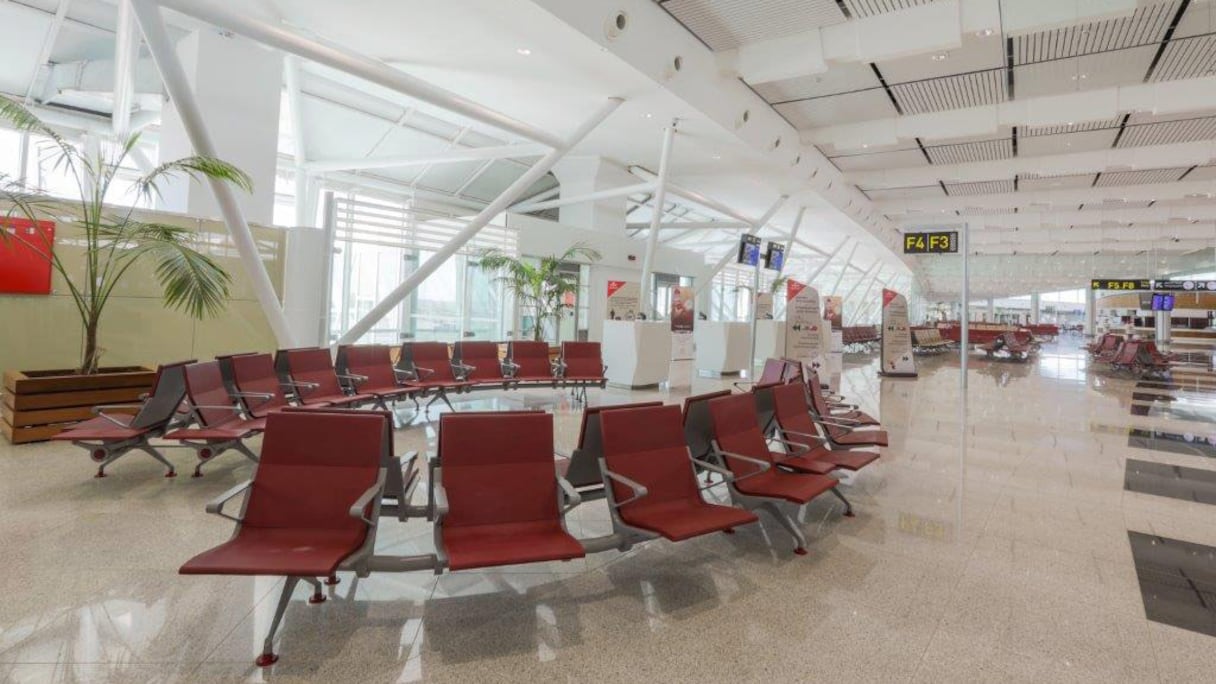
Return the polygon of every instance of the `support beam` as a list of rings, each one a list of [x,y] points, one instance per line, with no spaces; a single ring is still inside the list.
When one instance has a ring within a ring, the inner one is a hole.
[[[664,210],[671,152],[678,122],[674,119],[669,126],[664,129],[660,157],[659,173],[654,186],[654,204],[647,243],[643,258],[641,278],[639,309],[647,312],[651,321],[655,316],[654,308],[651,304],[653,285],[653,273],[655,256],[658,246],[659,228],[665,214]]]
[[[882,272],[885,267],[880,267],[868,284],[861,296],[860,301],[864,304],[866,301],[873,286],[878,280]],[[858,308],[855,314],[850,319],[849,325],[854,324],[860,317],[864,309]],[[864,311],[868,312],[868,307]]]
[[[197,154],[212,157],[218,156],[212,139],[203,120],[200,108],[165,28],[160,9],[148,0],[129,0],[170,97],[176,105],[184,127]],[[250,279],[255,294],[280,347],[293,347],[292,334],[281,304],[261,258],[251,231],[238,204],[234,189],[226,182],[213,179],[209,182],[245,270]]]
[[[813,284],[814,280],[822,273],[841,251],[851,238],[846,237],[831,253],[809,276],[806,281],[808,285]]]
[[[307,147],[303,119],[303,109],[299,58],[289,54],[284,61],[284,73],[288,107],[294,142],[295,226],[299,227],[308,225],[315,221],[315,211],[310,213],[308,208],[309,182],[309,175],[306,168],[307,160]]]
[[[59,33],[65,21],[72,0],[59,0],[56,11],[46,34],[25,94],[25,104],[30,105],[33,100],[33,93],[42,70],[48,63]]]
[[[785,264],[789,259],[792,253],[792,248],[797,239],[797,235],[801,227],[806,211],[806,206],[800,206],[797,213],[795,221],[788,238],[784,246],[784,253],[782,265],[783,272]]]
[[[495,217],[504,211],[536,182],[551,170],[554,165],[620,106],[624,100],[613,98],[608,101],[578,128],[568,140],[560,143],[507,188],[463,229],[415,270],[383,300],[379,303],[338,340],[339,345],[355,342],[407,297],[427,278],[465,245],[486,225]]]
[[[310,171],[317,172],[404,168],[408,167],[487,160],[541,156],[551,149],[544,145],[536,144],[527,144],[484,147],[455,147],[457,141],[448,141],[454,148],[446,151],[428,155],[393,157],[364,157],[344,159],[312,161],[307,166]]]
[[[714,267],[704,276],[700,278],[693,295],[698,296],[709,287],[713,280],[737,255],[729,249]],[[747,235],[756,235],[773,217],[778,212],[788,199],[788,195],[782,195],[760,219],[750,222],[752,226]]]
[[[511,207],[512,213],[529,213],[586,202],[590,202],[632,195],[641,192],[651,192],[654,188],[654,183],[645,183],[608,189],[570,197],[561,197],[551,200],[536,202],[524,202]]]
[[[685,221],[681,222],[662,222],[658,227],[659,231],[670,230],[693,231],[720,230],[738,230],[750,228],[750,224],[746,224],[739,222],[713,221]],[[629,230],[646,230],[650,229],[650,223],[630,223],[625,226]]]
[[[983,209],[1003,209],[1011,212],[1015,208],[1054,207],[1074,209],[1080,204],[1100,203],[1106,200],[1136,202],[1163,201],[1173,199],[1209,199],[1216,194],[1216,182],[1208,180],[1188,180],[1166,183],[1036,191],[1021,190],[1015,193],[1000,193],[951,197],[944,196],[877,202],[878,210],[891,215],[902,214],[900,221],[905,224],[941,222],[942,217],[934,214],[953,214],[957,210],[963,215],[979,215]]]
[[[855,241],[842,269],[830,292],[830,296],[835,296],[839,290],[839,289],[844,277],[852,265],[853,259],[860,244],[860,241]]]
[[[554,148],[562,146],[563,141],[545,131],[417,78],[377,60],[335,44],[306,37],[287,28],[256,19],[239,7],[222,4],[213,0],[157,0],[160,5],[283,51],[358,77],[397,92],[440,107],[481,123]]]
[[[139,46],[138,32],[131,9],[130,0],[119,0],[115,38],[114,87],[113,93],[112,124],[114,134],[117,139],[124,140],[130,133],[131,112],[134,95],[134,70],[138,58]]]

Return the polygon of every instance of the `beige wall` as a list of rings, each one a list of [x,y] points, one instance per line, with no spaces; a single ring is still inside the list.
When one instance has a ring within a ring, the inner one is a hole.
[[[201,244],[209,245],[209,252],[233,278],[229,306],[219,317],[197,321],[182,313],[165,308],[152,261],[145,261],[129,270],[109,302],[101,323],[99,344],[104,350],[101,360],[103,366],[148,365],[177,360],[211,358],[217,354],[253,350],[272,350],[277,346],[223,223],[157,212],[139,212],[140,219],[196,229]],[[0,369],[31,370],[75,367],[79,362],[83,336],[78,314],[62,278],[55,274],[51,296],[0,295]],[[254,234],[272,282],[282,298],[287,233],[281,229],[254,227]],[[77,274],[83,273],[83,250],[79,245],[80,227],[62,218],[56,222],[56,253]]]

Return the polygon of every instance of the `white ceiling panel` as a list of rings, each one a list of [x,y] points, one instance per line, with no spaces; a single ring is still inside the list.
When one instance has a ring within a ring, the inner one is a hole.
[[[1151,170],[1106,173],[1102,173],[1095,187],[1112,187],[1119,186],[1164,183],[1177,181],[1188,168],[1149,169]]]
[[[890,87],[904,114],[919,114],[981,106],[1003,102],[1008,99],[1007,74],[1004,69],[970,72],[951,76],[904,83],[891,83]]]
[[[955,164],[984,161],[992,161],[1010,159],[1014,158],[1012,138],[998,138],[967,142],[940,145],[926,146],[926,151],[934,164]]]
[[[1140,82],[1147,73],[1157,49],[1155,45],[1035,63],[1015,67],[1015,95],[1019,98],[1040,97],[1092,90]]]
[[[944,194],[940,186],[936,185],[881,189],[867,189],[863,190],[868,197],[874,201],[932,198],[942,197]]]
[[[949,195],[953,197],[958,196],[983,195],[1006,193],[1011,193],[1015,191],[1014,182],[1012,178],[1008,179],[961,183],[946,183],[946,188]]]
[[[1113,145],[1118,134],[1118,129],[1111,129],[1047,136],[1019,137],[1018,146],[1018,155],[1028,157],[1065,154],[1110,149]]]
[[[1199,181],[1203,180],[1212,181],[1216,181],[1216,165],[1196,168],[1186,176],[1186,181]]]
[[[659,3],[713,50],[729,50],[747,43],[781,37],[845,21],[845,15],[834,0],[669,0]]]
[[[1172,0],[1140,7],[1132,15],[1099,21],[1087,22],[1013,37],[1013,56],[1015,65],[1022,65],[1132,47],[1158,44],[1164,36],[1177,10],[1180,0]]]
[[[797,99],[850,92],[872,88],[881,88],[881,83],[869,64],[861,62],[833,64],[826,73],[810,75],[758,85],[756,89],[759,94],[770,102],[783,102]]]
[[[1151,81],[1156,82],[1208,76],[1216,74],[1216,35],[1207,35],[1185,38],[1175,38],[1168,44],[1151,76]]]
[[[883,89],[875,89],[841,95],[804,100],[776,106],[779,113],[787,117],[796,128],[801,129],[833,125],[843,123],[876,119],[896,115],[896,110]]]
[[[1092,187],[1096,174],[1074,174],[1054,176],[1042,176],[1031,174],[1019,177],[1018,186],[1020,191],[1056,190],[1069,189],[1078,189]]]
[[[478,161],[434,165],[418,180],[418,184],[423,187],[449,193],[453,193],[463,185],[481,166],[484,162]]]
[[[923,166],[927,166],[929,162],[919,149],[839,156],[830,158],[840,171],[866,171]]]
[[[961,47],[943,52],[922,54],[894,60],[883,61],[878,63],[881,72],[888,83],[903,82],[948,76],[964,73],[1005,67],[1004,38],[997,32],[990,36],[964,35]]]
[[[1139,115],[1132,115],[1118,144],[1120,148],[1181,143],[1216,139],[1216,116],[1139,124],[1133,123]]]
[[[857,18],[862,18],[929,4],[936,0],[843,0],[851,16]]]

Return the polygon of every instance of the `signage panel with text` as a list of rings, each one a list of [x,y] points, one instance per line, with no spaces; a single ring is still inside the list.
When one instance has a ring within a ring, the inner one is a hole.
[[[958,231],[949,231],[947,232],[927,232],[907,233],[903,234],[904,250],[905,254],[957,253],[959,248]]]

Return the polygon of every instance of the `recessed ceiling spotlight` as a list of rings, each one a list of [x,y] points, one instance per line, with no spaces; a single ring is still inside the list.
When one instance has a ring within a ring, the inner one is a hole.
[[[979,37],[988,37],[994,34],[994,30],[990,28],[986,28],[975,33]]]
[[[645,113],[644,116],[644,118],[649,119],[653,117],[654,116],[650,113]]]
[[[521,47],[516,49],[517,54],[524,56],[529,56],[533,53],[531,49],[525,47]]]
[[[949,56],[949,52],[943,52],[932,55],[931,60],[938,62],[946,60]]]

